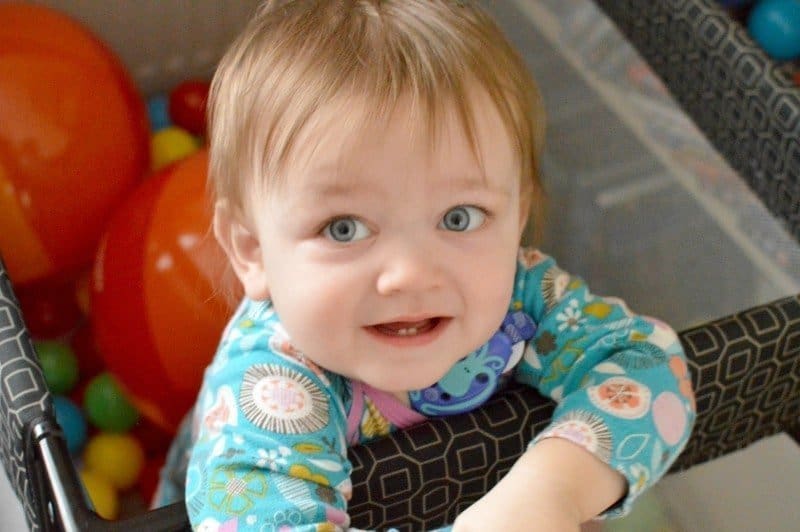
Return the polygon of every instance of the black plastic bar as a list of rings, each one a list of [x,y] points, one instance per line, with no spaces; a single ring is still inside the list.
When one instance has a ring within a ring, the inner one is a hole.
[[[68,532],[136,531],[141,530],[172,532],[190,530],[182,502],[176,504],[123,519],[112,521],[105,520],[93,511],[81,487],[82,485],[61,432],[49,422],[42,422],[32,427],[30,431],[34,448],[46,480],[49,498],[45,499],[52,509],[52,515],[43,515],[41,520],[43,524],[48,523],[53,519],[58,529]]]

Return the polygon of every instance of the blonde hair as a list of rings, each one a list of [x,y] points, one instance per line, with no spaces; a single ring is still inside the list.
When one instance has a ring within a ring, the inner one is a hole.
[[[234,213],[247,214],[247,196],[279,179],[300,134],[320,109],[345,97],[361,102],[370,120],[387,118],[401,97],[410,96],[417,113],[433,131],[446,109],[454,108],[474,148],[473,99],[469,94],[477,87],[485,92],[495,105],[520,156],[523,190],[530,192],[534,219],[541,215],[542,191],[537,168],[544,131],[544,114],[538,90],[523,62],[493,20],[470,0],[266,0],[222,59],[214,77],[209,98],[210,144],[209,188],[213,200],[225,200]]]

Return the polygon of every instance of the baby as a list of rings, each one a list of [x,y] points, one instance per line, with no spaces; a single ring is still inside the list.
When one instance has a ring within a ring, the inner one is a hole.
[[[347,446],[379,437],[436,416],[462,413],[478,407],[510,377],[527,384],[560,403],[548,428],[537,435],[509,473],[486,495],[457,518],[453,530],[575,530],[589,518],[624,514],[638,495],[665,473],[685,445],[694,419],[693,397],[676,333],[659,321],[633,314],[621,300],[592,296],[583,281],[562,271],[550,257],[519,245],[527,222],[541,227],[542,193],[537,169],[545,122],[537,89],[521,60],[495,24],[474,2],[463,0],[274,0],[266,2],[220,62],[210,97],[210,186],[214,201],[214,231],[245,294],[206,373],[187,437],[191,447],[184,496],[193,528],[207,530],[347,530],[351,488]]]

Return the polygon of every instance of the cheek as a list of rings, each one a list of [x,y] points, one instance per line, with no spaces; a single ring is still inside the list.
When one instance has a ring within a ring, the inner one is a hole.
[[[476,294],[476,299],[484,302],[484,305],[491,309],[504,314],[509,304],[513,290],[514,276],[514,269],[509,268],[506,264],[500,264],[499,262],[494,264],[488,269],[475,272],[472,291]]]
[[[508,310],[513,288],[513,270],[509,271],[508,266],[497,261],[475,270],[471,274],[472,279],[465,297],[467,301],[464,328],[464,339],[468,351],[486,343],[499,328]]]
[[[501,321],[509,305],[512,293],[516,267],[517,246],[508,242],[501,246],[493,246],[488,253],[484,254],[482,260],[465,261],[469,269],[463,272],[462,283],[468,294],[468,303],[471,301],[489,313],[488,319]]]
[[[347,277],[339,279],[329,271],[312,271],[297,269],[290,275],[283,275],[283,282],[273,288],[273,304],[294,345],[313,359],[315,354],[320,352],[322,346],[335,347],[340,334],[347,329],[346,324],[353,316],[354,287],[347,283]]]

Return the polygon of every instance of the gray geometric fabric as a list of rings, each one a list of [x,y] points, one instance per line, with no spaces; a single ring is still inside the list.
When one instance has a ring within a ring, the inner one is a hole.
[[[800,93],[788,70],[769,58],[751,38],[743,26],[733,21],[716,0],[665,0],[653,2],[637,0],[596,0],[597,4],[605,11],[665,83],[674,97],[725,158],[743,177],[769,210],[785,223],[790,233],[800,241]]]
[[[761,438],[781,431],[796,428],[800,423],[800,296],[795,296],[724,318],[681,333],[681,340],[689,353],[698,410],[698,416],[693,436],[683,453],[673,466],[673,470],[683,469],[745,447]]]
[[[507,389],[496,395],[482,407],[468,414],[433,420],[368,444],[351,448],[349,455],[354,467],[351,477],[354,485],[353,497],[348,507],[354,527],[373,530],[392,527],[416,531],[452,523],[457,515],[485,494],[511,467],[533,437],[548,424],[555,405],[526,386],[511,384]]]
[[[26,463],[25,446],[23,428],[46,415],[52,415],[53,411],[51,394],[48,390],[31,341],[25,330],[18,302],[15,297],[4,265],[0,262],[0,459],[22,505],[29,526],[34,532],[39,529],[36,503],[38,494],[34,491]]]

